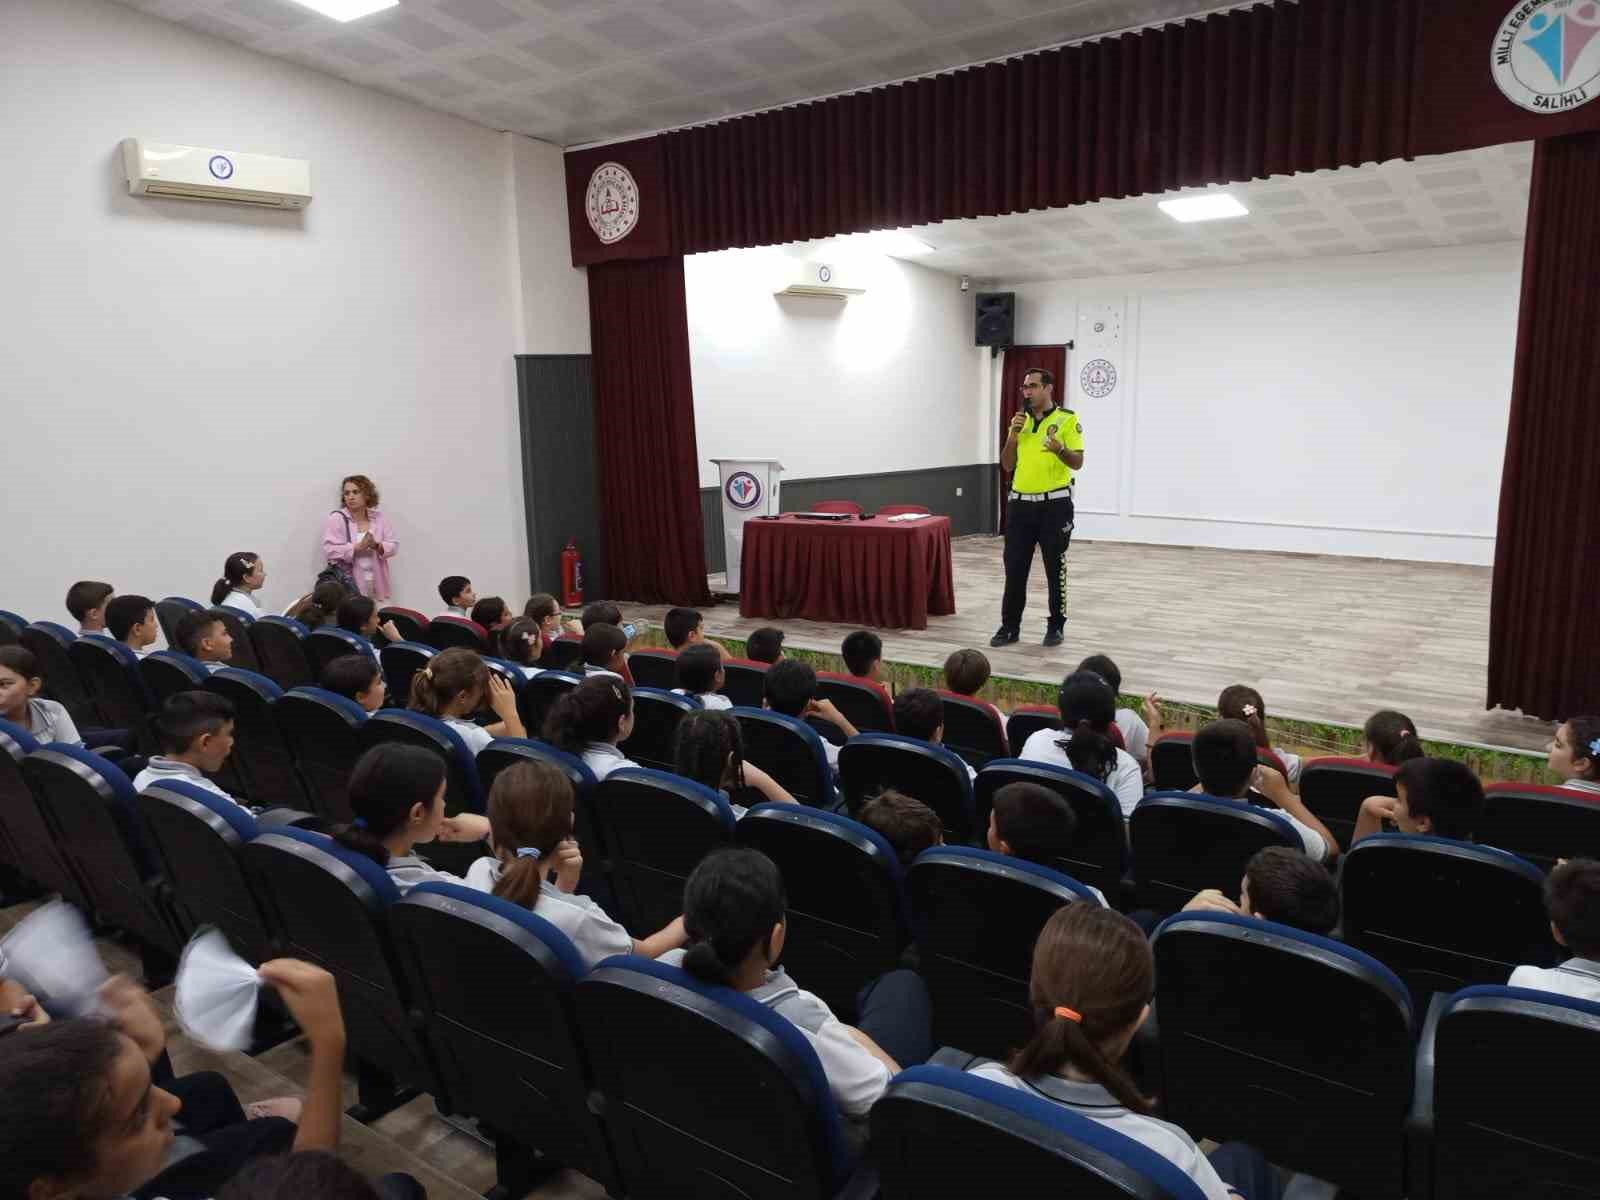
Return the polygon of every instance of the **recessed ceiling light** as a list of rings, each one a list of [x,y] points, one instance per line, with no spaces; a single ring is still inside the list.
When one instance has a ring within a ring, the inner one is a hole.
[[[295,2],[337,21],[346,22],[397,6],[400,0],[295,0]]]
[[[1158,202],[1158,207],[1171,218],[1182,223],[1187,223],[1244,217],[1249,214],[1249,210],[1229,193],[1209,193],[1201,195],[1168,200]]]

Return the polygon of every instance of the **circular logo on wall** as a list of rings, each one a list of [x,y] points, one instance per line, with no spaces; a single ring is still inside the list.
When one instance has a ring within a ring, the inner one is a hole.
[[[234,166],[230,159],[223,155],[218,154],[211,157],[208,164],[209,171],[216,179],[223,180],[230,179],[234,172]]]
[[[601,243],[609,245],[627,236],[635,228],[639,213],[639,192],[635,179],[626,168],[615,162],[606,162],[595,168],[587,187],[586,210],[588,222]]]
[[[753,508],[760,502],[762,494],[761,484],[750,472],[738,471],[729,476],[724,489],[727,500],[737,510],[747,510]]]
[[[1600,90],[1600,4],[1593,0],[1521,0],[1501,24],[1491,48],[1491,67],[1496,83],[1509,100],[1526,110],[1545,115],[1556,115],[1589,103]]]
[[[1084,393],[1095,399],[1103,398],[1113,391],[1117,382],[1117,373],[1113,364],[1107,359],[1095,359],[1085,364],[1080,374],[1080,384]]]

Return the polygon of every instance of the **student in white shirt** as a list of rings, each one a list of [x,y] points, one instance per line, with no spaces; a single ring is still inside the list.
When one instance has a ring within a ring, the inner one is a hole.
[[[583,676],[588,677],[601,676],[625,680],[627,635],[620,627],[607,623],[597,623],[586,626],[582,639]]]
[[[457,732],[475,756],[496,737],[527,737],[526,731],[517,710],[515,693],[509,683],[491,672],[476,651],[458,647],[445,650],[431,658],[412,678],[408,706],[411,710],[438,718]],[[488,726],[482,726],[471,720],[486,704],[500,720]]]
[[[1148,721],[1133,709],[1120,707],[1116,709],[1114,720],[1123,738],[1123,745],[1129,754],[1140,763],[1147,779],[1151,778],[1149,762],[1149,744],[1165,733],[1164,720],[1158,697],[1152,692],[1144,698],[1143,705]],[[1078,671],[1090,671],[1104,678],[1114,693],[1120,695],[1122,688],[1122,676],[1116,663],[1105,654],[1094,654],[1084,659],[1078,666]]]
[[[1030,979],[1030,999],[1036,1023],[1034,1037],[1004,1064],[989,1062],[972,1069],[973,1074],[1049,1101],[1143,1144],[1189,1176],[1209,1200],[1246,1196],[1251,1200],[1280,1200],[1284,1186],[1259,1152],[1234,1142],[1205,1156],[1184,1129],[1151,1116],[1155,1104],[1141,1094],[1119,1065],[1135,1033],[1148,1017],[1154,986],[1154,964],[1149,942],[1132,921],[1112,910],[1080,902],[1065,905],[1049,919],[1036,942]]]
[[[820,720],[832,725],[847,738],[856,736],[858,731],[829,700],[816,698],[817,682],[815,671],[808,662],[792,658],[783,658],[768,669],[764,681],[764,705],[772,711],[805,721]],[[821,740],[829,767],[837,777],[839,747],[823,736]]]
[[[1105,783],[1115,793],[1125,819],[1144,796],[1144,781],[1140,764],[1130,753],[1110,742],[1109,731],[1115,717],[1115,694],[1104,678],[1094,672],[1077,671],[1065,676],[1058,697],[1058,708],[1063,724],[1062,730],[1040,729],[1029,737],[1022,748],[1021,759],[1047,763],[1083,772]]]
[[[581,758],[599,781],[615,770],[640,765],[625,756],[617,745],[631,735],[634,723],[631,690],[623,679],[608,676],[589,677],[555,701],[546,717],[544,740],[557,748]]]
[[[1071,806],[1056,792],[1039,784],[1016,782],[997,788],[993,796],[986,845],[992,851],[1052,869],[1071,876],[1073,872],[1060,862],[1070,851],[1079,822]],[[1106,902],[1103,894],[1098,888],[1085,884],[1103,906]]]
[[[106,606],[115,593],[112,585],[98,581],[79,581],[72,585],[66,595],[65,606],[77,622],[79,636],[104,633],[106,625]]]
[[[37,697],[44,683],[35,655],[22,645],[0,646],[0,718],[19,726],[41,744],[56,742],[82,746],[83,740],[66,708],[58,702]]]
[[[140,658],[146,656],[159,637],[159,625],[153,602],[147,597],[132,594],[116,596],[106,606],[106,636],[124,645]]]
[[[1301,757],[1288,751],[1273,748],[1266,727],[1267,714],[1262,696],[1255,688],[1241,684],[1228,686],[1218,695],[1217,710],[1220,718],[1244,721],[1249,727],[1257,747],[1276,755],[1285,767],[1287,781],[1291,788],[1297,788],[1302,766]]]
[[[727,683],[721,648],[715,643],[702,641],[688,644],[676,658],[676,677],[678,686],[672,689],[674,693],[699,700],[703,708],[713,710],[726,710],[732,707],[732,701],[719,691]]]
[[[421,882],[436,881],[465,884],[461,877],[438,870],[414,853],[415,846],[432,842],[480,842],[489,835],[489,825],[484,815],[464,813],[448,818],[444,811],[447,777],[444,759],[424,747],[385,742],[366,751],[357,762],[349,779],[348,798],[354,820],[331,831],[333,839],[346,849],[365,856],[384,867],[402,894]]]
[[[859,1141],[868,1112],[901,1067],[925,1061],[931,1052],[930,1010],[925,986],[914,972],[897,969],[878,979],[864,995],[857,1026],[841,1023],[823,1000],[799,987],[778,964],[784,949],[786,900],[781,876],[770,858],[752,849],[727,849],[708,855],[695,869],[685,885],[683,918],[689,939],[687,948],[662,957],[704,983],[730,987],[765,1005],[796,1026],[815,1051],[839,1109]]]
[[[1548,766],[1562,781],[1560,787],[1600,796],[1600,716],[1577,716],[1568,719],[1557,728],[1549,747]]]
[[[929,688],[910,688],[901,692],[895,697],[892,708],[894,726],[897,733],[936,745],[942,744],[944,728],[944,714],[943,703],[937,692]],[[970,779],[976,780],[977,771],[963,760],[963,764]]]
[[[541,668],[537,665],[543,653],[544,643],[539,621],[528,617],[518,617],[505,627],[501,637],[501,647],[504,658],[516,666],[525,679],[531,679],[542,673]]]
[[[227,666],[233,651],[232,638],[224,623],[209,610],[197,610],[186,613],[179,621],[175,633],[176,649],[198,661],[209,672],[213,673]]]
[[[647,938],[636,940],[593,899],[576,893],[583,865],[582,852],[574,836],[574,790],[567,776],[548,762],[525,762],[511,767],[498,774],[487,801],[491,856],[480,859],[468,869],[466,884],[529,909],[556,926],[571,940],[589,968],[609,956],[631,953],[653,958],[685,944],[686,936],[681,915]]]
[[[470,612],[477,599],[470,580],[466,577],[451,575],[441,580],[438,586],[438,592],[447,609],[439,615],[470,619]]]
[[[1509,986],[1535,989],[1600,1003],[1600,863],[1590,859],[1573,859],[1558,865],[1546,879],[1544,891],[1553,937],[1574,956],[1555,968],[1547,969],[1527,965],[1516,967],[1508,981]]]
[[[211,594],[211,605],[229,607],[257,618],[264,614],[254,595],[264,584],[266,577],[263,559],[253,552],[235,552],[225,559],[222,577],[215,582]]]
[[[758,766],[744,761],[741,729],[737,719],[730,714],[716,710],[702,710],[688,713],[677,725],[674,748],[676,773],[721,793],[729,802],[737,819],[758,803],[796,803],[795,798]]]
[[[1193,764],[1199,783],[1191,790],[1224,799],[1240,800],[1274,812],[1291,826],[1300,839],[1305,852],[1313,861],[1322,862],[1338,855],[1338,842],[1325,825],[1309,810],[1275,769],[1258,765],[1257,744],[1249,726],[1241,720],[1217,720],[1209,723],[1196,732],[1192,745]]]
[[[322,672],[320,684],[323,688],[354,701],[370,714],[382,707],[387,696],[386,683],[377,662],[365,655],[352,653],[339,656],[329,662]]]
[[[174,779],[191,783],[236,804],[240,802],[208,777],[221,770],[233,748],[235,708],[227,698],[205,691],[193,690],[173,694],[164,702],[154,724],[162,753],[150,758],[147,765],[133,780],[135,790],[142,792],[155,783]]]
[[[488,653],[495,657],[504,657],[503,633],[513,620],[511,612],[503,597],[491,596],[478,599],[471,608],[469,619],[485,630],[488,638]]]

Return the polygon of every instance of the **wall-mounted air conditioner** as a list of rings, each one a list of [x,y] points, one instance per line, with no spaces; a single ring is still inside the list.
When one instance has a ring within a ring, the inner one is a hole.
[[[130,138],[121,143],[130,194],[251,205],[283,209],[302,209],[311,202],[310,163],[303,160],[147,141]]]
[[[847,277],[844,269],[831,264],[818,261],[798,262],[786,285],[775,294],[787,296],[805,296],[843,299],[864,293],[865,288],[851,285],[851,280]]]

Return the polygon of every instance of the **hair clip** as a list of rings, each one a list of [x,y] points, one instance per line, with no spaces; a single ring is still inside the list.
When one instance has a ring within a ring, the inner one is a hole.
[[[359,817],[355,817],[350,824],[353,829],[364,830],[368,829],[368,822],[363,818]]]
[[[1054,1010],[1054,1015],[1059,1018],[1067,1020],[1081,1025],[1083,1020],[1081,1014],[1070,1008],[1063,1006],[1057,1006]]]
[[[431,667],[425,667],[420,671],[424,678],[431,680],[432,678],[432,672]]]
[[[1255,705],[1251,704],[1245,704],[1242,709],[1243,714],[1248,718],[1256,716],[1258,711]]]
[[[542,857],[541,851],[535,847],[527,846],[516,849],[516,855],[518,859],[530,858],[537,861]]]
[[[1589,742],[1589,749],[1592,754],[1600,755],[1600,737],[1596,737]]]

